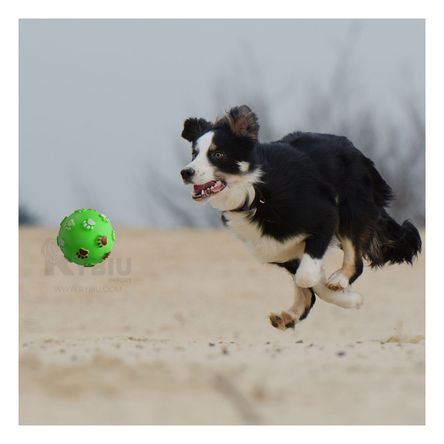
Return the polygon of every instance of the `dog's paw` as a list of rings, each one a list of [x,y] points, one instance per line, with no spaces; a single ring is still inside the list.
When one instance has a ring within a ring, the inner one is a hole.
[[[344,307],[345,308],[358,309],[362,306],[364,301],[362,296],[358,293],[355,292],[351,290],[347,290],[343,292],[346,294],[346,303]]]
[[[296,321],[298,320],[296,318],[293,314],[283,311],[278,315],[272,312],[269,316],[269,319],[273,327],[274,327],[281,330],[285,330],[289,328],[293,328],[294,329]]]
[[[321,259],[314,259],[307,255],[304,256],[294,278],[296,285],[303,288],[309,288],[313,287],[320,282],[322,275]]]
[[[328,279],[325,285],[331,290],[335,291],[339,291],[345,289],[349,286],[349,279],[343,274],[341,270],[337,270],[339,271],[334,272]]]
[[[363,303],[363,299],[361,295],[353,291],[350,287],[336,291],[332,291],[323,285],[317,285],[314,290],[319,297],[325,301],[329,303],[334,304],[340,307],[347,309],[357,309],[361,307]]]

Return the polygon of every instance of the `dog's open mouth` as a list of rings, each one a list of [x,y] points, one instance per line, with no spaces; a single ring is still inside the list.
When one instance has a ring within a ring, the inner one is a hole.
[[[226,183],[220,180],[214,180],[204,184],[194,185],[193,188],[192,198],[196,200],[200,200],[206,198],[210,196],[218,193],[226,187]]]

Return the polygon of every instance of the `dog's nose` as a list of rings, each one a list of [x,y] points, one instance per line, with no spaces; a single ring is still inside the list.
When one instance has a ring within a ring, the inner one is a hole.
[[[181,171],[181,175],[184,181],[189,181],[195,173],[195,170],[192,168],[186,168]]]

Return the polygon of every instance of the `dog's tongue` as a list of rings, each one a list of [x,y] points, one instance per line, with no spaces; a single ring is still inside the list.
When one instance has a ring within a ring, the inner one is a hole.
[[[194,191],[195,193],[199,193],[203,190],[211,186],[214,182],[215,181],[211,181],[204,184],[198,185],[194,185]]]

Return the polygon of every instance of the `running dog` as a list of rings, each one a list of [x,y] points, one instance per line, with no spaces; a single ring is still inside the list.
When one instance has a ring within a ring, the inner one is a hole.
[[[280,329],[294,328],[295,323],[306,318],[317,297],[346,308],[359,308],[363,298],[349,287],[363,272],[363,259],[367,260],[371,267],[404,262],[411,263],[421,250],[421,238],[415,226],[408,221],[398,224],[385,210],[393,198],[392,190],[376,169],[372,161],[363,155],[346,137],[306,132],[294,132],[273,143],[260,143],[258,139],[259,124],[255,114],[247,105],[235,107],[213,123],[201,118],[190,118],[184,121],[182,137],[192,143],[192,161],[180,172],[184,182],[193,185],[192,198],[199,202],[207,201],[221,212],[222,222],[240,238],[259,260],[285,268],[293,276],[295,291],[294,303],[289,309],[278,314],[270,314],[271,325]],[[327,249],[336,243],[342,248],[344,256],[341,268],[327,278],[324,271],[323,262]]]

